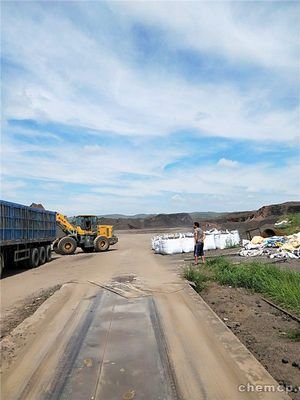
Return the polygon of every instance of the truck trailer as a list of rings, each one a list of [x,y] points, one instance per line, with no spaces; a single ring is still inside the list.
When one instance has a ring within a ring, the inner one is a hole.
[[[43,264],[51,260],[51,244],[56,238],[56,212],[48,211],[43,209],[30,207],[23,205],[0,200],[0,276],[2,276],[3,269],[9,266],[16,264],[26,268],[32,268]]]

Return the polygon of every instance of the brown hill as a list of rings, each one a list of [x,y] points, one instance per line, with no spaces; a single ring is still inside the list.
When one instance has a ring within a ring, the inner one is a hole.
[[[159,214],[155,216],[151,216],[144,218],[98,218],[98,224],[109,224],[113,225],[116,230],[142,229],[157,228],[164,228],[187,227],[191,227],[193,223],[191,216],[187,213],[176,213],[172,214]]]
[[[243,237],[246,237],[246,231],[257,229],[256,235],[267,229],[274,229],[274,224],[279,218],[288,214],[292,214],[300,211],[300,202],[286,202],[286,203],[263,206],[256,211],[237,212],[229,213],[223,216],[211,220],[205,221],[207,225],[213,224],[226,229],[233,230],[237,229]]]
[[[256,210],[254,217],[255,219],[272,217],[276,217],[294,213],[299,212],[300,212],[300,202],[286,202],[286,203],[271,205],[261,207],[257,212]]]

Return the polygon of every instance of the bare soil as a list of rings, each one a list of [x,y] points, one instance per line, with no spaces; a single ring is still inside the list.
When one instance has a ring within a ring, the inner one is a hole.
[[[27,318],[33,314],[41,305],[59,289],[60,289],[61,285],[56,285],[49,288],[41,290],[33,295],[30,295],[20,302],[15,304],[15,306],[6,314],[5,319],[2,320],[1,325],[1,331],[0,340],[6,336],[16,327],[20,324]]]
[[[290,317],[274,308],[262,300],[258,294],[250,293],[246,289],[225,287],[213,283],[200,294],[210,306],[232,331],[262,364],[280,384],[285,385],[293,386],[295,391],[300,385],[300,369],[291,365],[294,361],[299,360],[300,354],[300,342],[289,338],[289,334],[300,330],[300,324],[290,318]],[[292,400],[300,400],[300,390],[299,393],[290,393]]]

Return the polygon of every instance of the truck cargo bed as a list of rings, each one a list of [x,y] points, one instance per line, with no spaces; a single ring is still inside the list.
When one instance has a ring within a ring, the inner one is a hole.
[[[18,204],[0,200],[0,246],[23,244],[37,242],[50,242],[54,240],[56,236],[56,213],[54,212],[36,208],[33,208]]]

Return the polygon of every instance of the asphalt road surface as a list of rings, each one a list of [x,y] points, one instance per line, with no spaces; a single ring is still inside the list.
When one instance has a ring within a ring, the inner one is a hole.
[[[3,359],[1,376],[1,394],[3,399],[36,400],[64,399],[71,400],[195,400],[290,399],[285,393],[269,392],[278,385],[269,374],[195,292],[178,276],[178,266],[172,257],[156,255],[150,249],[150,234],[140,234],[121,234],[114,250],[105,253],[89,254],[78,253],[72,256],[57,257],[52,262],[34,270],[30,270],[4,278],[1,284],[2,298],[2,321],[12,308],[21,306],[26,297],[54,285],[63,284],[61,289],[48,299],[36,312],[17,327],[10,335],[3,339],[2,344],[11,356]]]

